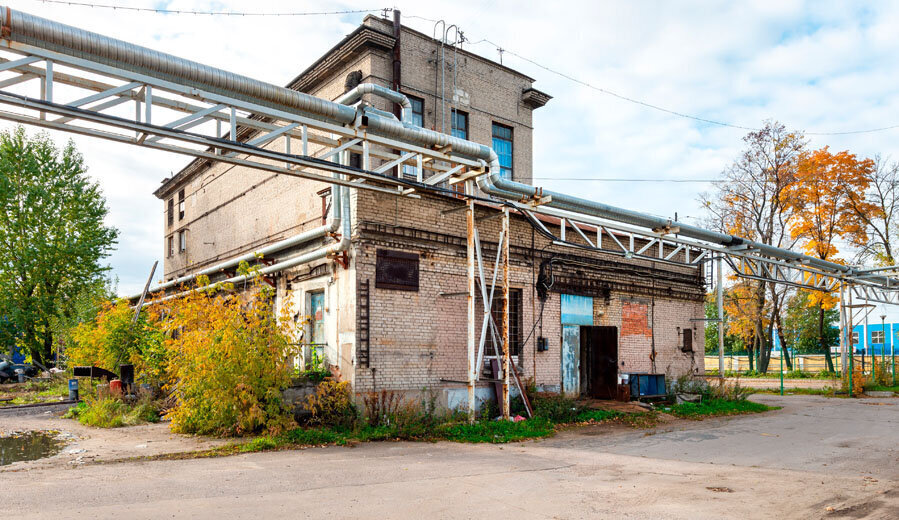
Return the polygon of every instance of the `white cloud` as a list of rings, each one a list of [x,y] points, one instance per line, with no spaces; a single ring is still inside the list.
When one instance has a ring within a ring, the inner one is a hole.
[[[610,90],[685,113],[746,126],[759,126],[767,118],[779,119],[794,128],[810,131],[833,131],[886,126],[899,123],[899,99],[893,81],[899,64],[899,39],[895,38],[899,7],[891,3],[791,2],[547,2],[444,0],[431,2],[399,2],[402,13],[457,23],[472,42],[486,38],[535,61]],[[630,104],[565,80],[506,53],[503,62],[537,79],[536,86],[555,98],[535,113],[535,177],[617,177],[673,179],[706,179],[716,176],[739,152],[744,131],[700,123]],[[257,18],[160,15],[70,7],[23,0],[12,7],[283,85],[360,23],[363,15],[292,18]],[[162,204],[150,194],[160,181],[187,162],[184,158],[81,138],[75,139],[110,200],[110,222],[123,230],[118,252],[110,259],[125,293],[140,288],[153,259],[162,251]],[[702,184],[546,181],[540,182],[551,188],[583,193],[607,203],[666,216],[701,216],[696,196],[709,187]],[[289,11],[335,10],[374,7],[370,2],[259,2],[176,0],[163,4],[170,9],[214,9]],[[812,137],[812,145],[851,150],[861,155],[898,155],[895,131],[871,134]],[[468,45],[468,49],[494,59],[499,55],[489,44]],[[406,24],[431,35],[433,23],[407,17]],[[141,0],[130,5],[148,7],[155,4]]]

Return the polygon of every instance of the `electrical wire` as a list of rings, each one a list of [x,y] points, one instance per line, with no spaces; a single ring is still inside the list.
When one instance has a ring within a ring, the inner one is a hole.
[[[350,14],[393,11],[393,8],[360,9],[311,12],[254,12],[189,10],[135,7],[64,0],[35,0],[44,3],[80,7],[85,7],[159,14],[164,14],[220,16],[265,17],[289,17]]]
[[[497,44],[485,38],[471,43],[474,45],[482,43],[487,43],[495,47],[498,52],[509,54],[548,72],[603,94],[611,96],[627,102],[679,117],[718,126],[750,131],[761,131],[757,128],[710,119],[701,117],[667,108],[621,94],[592,84],[555,69],[549,67]],[[899,128],[899,124],[867,129],[829,132],[804,132],[805,135],[824,136],[846,135],[872,133],[885,131]]]
[[[282,17],[290,17],[351,14],[379,12],[386,13],[394,10],[392,8],[361,9],[311,12],[253,12],[188,10],[134,7],[67,0],[34,0],[44,3],[60,5],[164,14],[184,14],[202,16]],[[550,73],[598,92],[630,103],[678,117],[712,125],[750,131],[760,131],[756,128],[702,117],[664,107],[612,91],[595,85],[553,68],[549,67],[484,38],[471,43],[475,45],[485,43],[492,45],[499,53],[507,53]],[[828,136],[862,134],[886,131],[899,128],[899,124],[874,128],[829,132],[803,132],[807,135]],[[436,20],[416,15],[405,15],[406,18],[417,19],[436,23]]]

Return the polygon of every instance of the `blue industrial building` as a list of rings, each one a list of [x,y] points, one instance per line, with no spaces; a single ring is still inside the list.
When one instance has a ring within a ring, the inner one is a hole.
[[[899,347],[899,323],[869,323],[867,326],[867,336],[865,333],[865,324],[857,325],[853,328],[851,340],[853,350],[856,354],[877,355],[890,355],[892,346],[895,342]],[[780,343],[778,335],[774,334],[774,345],[772,350],[775,352],[780,352]]]

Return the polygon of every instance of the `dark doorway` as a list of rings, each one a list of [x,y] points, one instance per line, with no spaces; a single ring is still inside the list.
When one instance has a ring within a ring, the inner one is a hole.
[[[617,328],[609,326],[581,326],[580,331],[580,369],[581,393],[587,396],[600,399],[616,399],[618,379],[617,366],[618,361]]]

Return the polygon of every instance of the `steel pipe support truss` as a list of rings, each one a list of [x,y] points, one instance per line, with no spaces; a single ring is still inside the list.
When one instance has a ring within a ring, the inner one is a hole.
[[[9,40],[0,40],[0,103],[8,108],[0,111],[0,119],[253,168],[324,182],[406,196],[415,196],[416,187],[403,177],[396,178],[387,170],[397,167],[417,183],[434,184],[482,167],[479,161],[454,154],[451,149],[432,149],[366,132],[361,115],[351,124],[343,125],[179,84],[150,75],[135,73],[88,60]],[[329,159],[344,151],[360,154],[363,168],[359,169],[340,165]],[[335,172],[345,176],[337,181],[329,174]],[[284,143],[277,147],[268,146],[279,140]],[[133,103],[133,111],[122,107]]]

